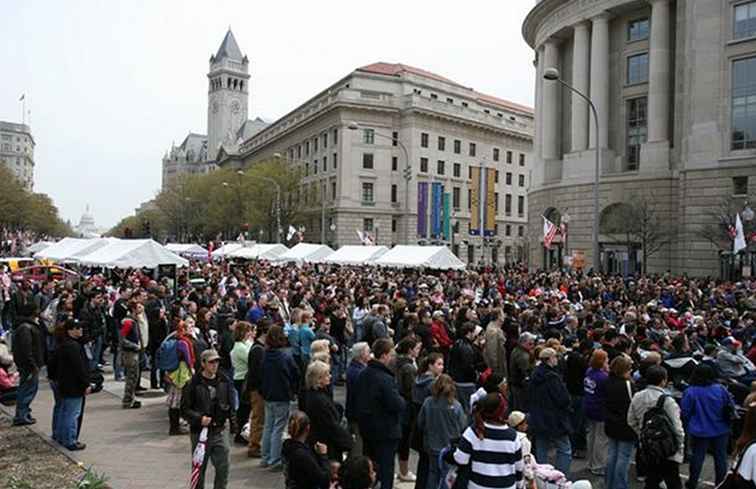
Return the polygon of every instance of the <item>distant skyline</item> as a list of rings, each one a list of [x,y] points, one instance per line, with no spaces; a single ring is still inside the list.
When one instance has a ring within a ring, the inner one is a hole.
[[[0,53],[0,64],[3,68],[0,120],[21,122],[21,94],[25,95],[35,142],[35,191],[49,194],[59,208],[61,217],[77,224],[88,203],[99,227],[111,227],[160,189],[161,158],[174,141],[178,145],[188,132],[206,133],[208,62],[230,25],[242,51],[250,58],[250,118],[260,117],[272,122],[358,67],[378,61],[399,62],[437,73],[478,91],[526,105],[533,106],[533,53],[521,38],[521,23],[534,0],[511,0],[496,2],[402,2],[391,0],[370,6],[343,1],[316,2],[158,1],[135,0],[126,2],[11,0],[5,4],[0,24],[6,47]]]

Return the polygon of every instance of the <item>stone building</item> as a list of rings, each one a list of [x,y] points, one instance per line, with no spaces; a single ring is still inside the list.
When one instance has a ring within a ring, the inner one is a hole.
[[[283,163],[302,167],[304,178],[300,194],[305,210],[303,220],[306,241],[319,242],[324,234],[326,243],[336,246],[359,243],[357,231],[369,231],[381,245],[441,241],[427,233],[423,237],[417,226],[419,185],[442,184],[444,192],[450,194],[451,220],[453,240],[443,241],[466,262],[524,260],[527,217],[527,192],[532,147],[533,109],[484,94],[433,73],[401,64],[375,63],[355,70],[250,138],[245,139],[237,153],[220,160],[218,164],[247,166],[272,157],[279,157]],[[496,230],[484,248],[480,238],[468,236],[471,213],[471,167],[495,167]],[[405,166],[409,166],[409,181],[405,179]]]
[[[180,145],[173,145],[165,154],[162,161],[162,187],[165,188],[173,183],[179,175],[208,173],[216,168],[215,161],[221,148],[228,153],[236,153],[239,143],[268,125],[262,119],[248,120],[248,112],[250,85],[249,60],[241,51],[230,28],[215,55],[210,57],[208,77],[207,134],[189,133]]]
[[[599,150],[604,158],[600,174],[600,245],[603,269],[612,272],[641,271],[642,243],[631,237],[617,236],[616,213],[632,200],[649,204],[666,234],[660,250],[647,258],[648,271],[706,275],[719,273],[718,247],[704,238],[703,228],[712,223],[711,211],[724,202],[743,210],[756,181],[756,1],[704,0],[540,0],[528,14],[523,23],[523,38],[535,50],[536,102],[533,174],[529,194],[529,234],[532,267],[554,267],[565,253],[584,252],[588,266],[593,262],[591,239],[593,214],[592,191],[597,136],[589,108],[580,98],[542,75],[547,68],[558,68],[562,80],[590,96],[597,109]],[[558,237],[549,252],[543,248],[542,214],[558,224],[563,214],[570,215],[566,244]]]
[[[9,122],[0,121],[0,164],[5,164],[15,175],[18,180],[27,190],[32,191],[34,184],[34,154],[35,142],[28,125]]]

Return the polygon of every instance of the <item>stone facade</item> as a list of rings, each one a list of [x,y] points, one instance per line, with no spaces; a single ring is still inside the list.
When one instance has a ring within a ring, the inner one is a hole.
[[[712,275],[719,274],[719,250],[702,236],[702,227],[709,223],[708,210],[726,200],[741,208],[756,184],[756,104],[749,105],[756,91],[747,81],[756,75],[756,19],[751,19],[751,9],[756,16],[756,2],[720,0],[539,0],[523,23],[523,37],[535,51],[536,101],[533,174],[529,196],[529,236],[532,268],[554,266],[562,253],[584,252],[589,268],[593,261],[591,240],[593,213],[592,188],[597,145],[604,159],[600,173],[600,217],[605,218],[613,206],[639,196],[651,204],[669,235],[665,245],[647,260],[648,271]],[[602,269],[612,272],[640,270],[639,242],[623,243],[605,230],[600,227]],[[542,215],[559,216],[569,214],[568,244],[558,238],[551,253],[544,252]],[[596,107],[599,129],[596,133],[592,114],[584,101],[557,82],[543,79],[547,68],[557,68],[563,81],[589,96]]]
[[[279,155],[283,164],[293,164],[302,167],[304,174],[301,196],[325,194],[325,206],[319,197],[306,201],[303,222],[307,242],[321,241],[321,221],[325,223],[325,241],[334,246],[360,243],[356,230],[367,230],[383,245],[430,242],[417,234],[418,182],[440,182],[451,196],[453,209],[454,243],[444,242],[465,261],[513,261],[524,258],[527,217],[527,191],[530,177],[533,124],[532,109],[480,93],[433,73],[399,64],[377,63],[359,68],[243,143],[237,156],[220,161],[219,165],[246,166]],[[498,196],[497,234],[487,250],[483,250],[480,238],[468,237],[470,166],[494,167],[499,172],[495,190]],[[403,175],[409,166],[409,185]]]
[[[14,174],[18,180],[27,190],[32,191],[34,186],[34,154],[35,142],[28,125],[9,122],[0,121],[0,164],[5,164]]]

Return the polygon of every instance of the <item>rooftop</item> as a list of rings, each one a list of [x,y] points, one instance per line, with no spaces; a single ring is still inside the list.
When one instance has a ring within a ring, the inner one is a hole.
[[[229,28],[214,58],[215,62],[226,57],[235,61],[242,62],[244,57],[240,49],[230,28]]]

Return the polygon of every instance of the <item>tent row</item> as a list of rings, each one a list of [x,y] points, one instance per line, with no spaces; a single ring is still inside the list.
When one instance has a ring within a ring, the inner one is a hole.
[[[62,263],[75,263],[88,266],[111,268],[155,268],[161,265],[169,265],[184,266],[188,265],[188,260],[177,255],[151,239],[127,239],[105,238],[82,239],[78,238],[65,238],[34,254],[34,258]]]

